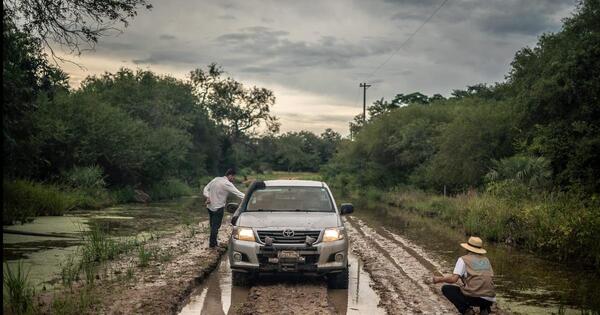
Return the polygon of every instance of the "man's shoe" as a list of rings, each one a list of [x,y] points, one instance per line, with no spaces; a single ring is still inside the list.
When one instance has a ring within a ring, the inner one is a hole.
[[[473,309],[471,308],[467,309],[463,314],[464,315],[475,315],[475,313]]]
[[[490,313],[489,309],[487,308],[480,308],[480,313],[478,314],[483,315],[489,315]]]

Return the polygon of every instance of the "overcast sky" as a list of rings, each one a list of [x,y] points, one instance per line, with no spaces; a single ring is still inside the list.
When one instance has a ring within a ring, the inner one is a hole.
[[[358,84],[366,80],[374,85],[367,92],[367,104],[382,97],[388,99],[399,93],[421,92],[430,95],[437,93],[447,96],[452,90],[478,83],[491,83],[504,80],[515,52],[525,46],[533,46],[541,33],[559,31],[562,19],[573,12],[576,0],[451,0],[403,47],[375,74],[369,75],[394,53],[415,29],[441,4],[442,0],[375,0],[269,1],[247,0],[232,1],[165,0],[151,2],[155,8],[149,11],[141,11],[120,36],[102,38],[93,52],[86,52],[79,58],[70,58],[83,65],[85,70],[66,64],[62,65],[76,85],[87,75],[115,71],[121,67],[148,69],[185,79],[190,70],[215,62],[221,65],[229,75],[249,86],[255,85],[273,90],[278,100],[273,110],[282,123],[282,131],[307,130],[319,133],[329,127],[343,134],[348,134],[348,122],[362,111],[362,94]]]

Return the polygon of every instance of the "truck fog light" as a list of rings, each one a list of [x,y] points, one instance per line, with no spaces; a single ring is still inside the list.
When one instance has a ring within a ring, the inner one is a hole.
[[[335,254],[335,261],[338,262],[342,262],[344,258],[344,254],[342,253],[339,253]]]
[[[234,252],[233,255],[233,260],[236,261],[242,261],[242,254],[238,252]]]

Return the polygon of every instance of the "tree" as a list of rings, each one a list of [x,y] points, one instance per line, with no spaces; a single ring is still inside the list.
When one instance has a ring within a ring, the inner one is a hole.
[[[37,109],[37,99],[42,96],[51,97],[59,93],[68,91],[68,77],[64,72],[48,63],[39,40],[33,37],[27,32],[19,30],[8,16],[4,14],[3,21],[3,51],[2,55],[3,71],[2,78],[3,92],[3,127],[4,170],[5,174],[20,175],[28,175],[28,170],[32,165],[27,164],[32,160],[27,158],[29,154],[33,129],[30,116]]]
[[[579,186],[589,192],[600,192],[600,108],[600,1],[581,1],[576,12],[572,17],[565,19],[563,28],[559,33],[542,35],[536,47],[521,49],[515,56],[507,82],[521,105],[520,110],[519,128],[523,131],[518,139],[525,150],[534,155],[540,155],[549,159],[553,170],[555,184],[565,187],[573,185]]]
[[[321,143],[320,148],[321,165],[322,165],[328,162],[334,154],[336,150],[337,146],[338,146],[342,139],[341,135],[330,128],[327,128],[320,136]]]
[[[257,129],[263,124],[269,132],[276,133],[279,129],[279,124],[276,117],[270,113],[271,108],[275,103],[275,96],[271,90],[255,87],[247,88],[241,83],[230,77],[222,78],[223,70],[215,64],[210,64],[207,71],[197,69],[191,72],[190,79],[193,86],[201,103],[209,109],[211,116],[219,126],[223,127],[230,140],[234,143],[244,136],[252,136],[257,134]]]
[[[375,101],[372,105],[368,107],[368,110],[370,118],[371,119],[378,117],[399,107],[399,103],[394,101],[390,102],[386,101],[382,98],[380,99]]]
[[[145,0],[114,0],[110,1],[94,0],[81,1],[77,0],[59,0],[47,1],[25,0],[3,0],[5,15],[13,21],[17,21],[23,26],[23,30],[42,42],[49,48],[55,58],[53,46],[57,44],[73,53],[81,54],[83,44],[91,50],[99,38],[117,30],[115,23],[122,23],[126,28],[128,20],[136,16],[138,8],[143,7],[151,9],[151,5]]]

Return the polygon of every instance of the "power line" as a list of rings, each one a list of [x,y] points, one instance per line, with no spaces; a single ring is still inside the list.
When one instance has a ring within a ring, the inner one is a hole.
[[[399,52],[399,50],[403,48],[418,32],[434,17],[446,3],[449,0],[444,0],[432,13],[414,32],[410,34],[408,38],[403,42],[401,44],[391,55],[372,72],[371,72],[367,78],[368,79],[369,79],[378,71],[388,62],[389,62],[394,55]]]

